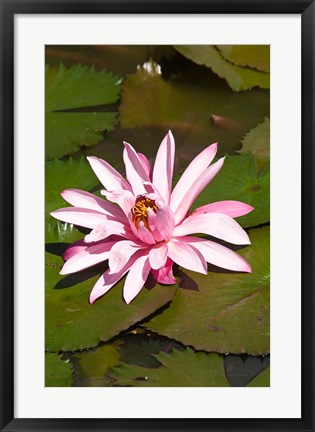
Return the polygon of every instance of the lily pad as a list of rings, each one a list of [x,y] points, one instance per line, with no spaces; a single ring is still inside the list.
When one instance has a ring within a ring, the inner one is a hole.
[[[270,75],[267,73],[246,67],[237,66],[226,60],[216,46],[206,45],[177,45],[174,46],[176,50],[189,59],[196,63],[210,68],[220,77],[225,79],[231,88],[235,91],[247,90],[257,86],[261,88],[268,89],[270,88]]]
[[[258,161],[264,163],[270,160],[270,119],[266,118],[264,122],[248,132],[242,141],[242,147],[239,153],[244,154],[250,153],[254,155]]]
[[[269,281],[270,277],[269,262],[269,227],[249,231],[252,244],[237,252],[250,263],[253,273],[234,273],[211,267],[207,275],[203,275],[183,269],[182,289],[178,289],[169,307],[161,314],[155,317],[145,324],[146,328],[173,339],[179,341],[185,345],[191,345],[198,350],[213,351],[221,353],[229,353],[259,355],[269,352],[269,315],[270,303]]]
[[[208,354],[201,352],[196,352],[190,348],[186,348],[183,352],[175,349],[169,354],[161,352],[154,357],[162,364],[157,368],[149,368],[133,365],[121,364],[113,370],[111,374],[116,380],[116,385],[121,386],[157,387],[225,387],[229,385],[224,373],[223,358],[216,354]]]
[[[229,61],[236,65],[241,66],[253,68],[265,72],[270,72],[270,45],[217,45],[217,47],[224,58]]]
[[[71,364],[67,361],[62,360],[60,355],[55,354],[51,353],[45,353],[45,387],[68,387],[72,385],[72,374],[73,372]]]
[[[259,374],[252,380],[247,385],[247,387],[270,387],[270,367],[268,367]]]
[[[55,230],[50,232],[50,243],[46,244],[46,287],[45,302],[46,336],[46,350],[50,352],[59,351],[71,351],[99,346],[100,341],[107,341],[150,315],[172,300],[177,285],[165,286],[157,284],[153,287],[147,283],[138,296],[128,305],[123,301],[122,293],[124,278],[119,282],[102,298],[92,305],[88,303],[89,294],[98,278],[107,268],[107,264],[101,264],[90,269],[66,276],[61,276],[59,272],[64,262],[60,255],[68,245],[67,243],[60,243],[59,232]],[[71,225],[63,228],[68,231],[67,240],[70,244],[78,238],[78,230],[71,231]]]
[[[239,155],[231,156],[227,155],[223,167],[217,175],[197,198],[192,207],[194,209],[208,203],[223,200],[235,200],[243,202],[254,207],[254,211],[246,215],[236,219],[245,228],[257,226],[269,222],[270,218],[270,166],[268,162],[259,174],[257,174],[254,155],[248,154],[246,155]]]
[[[67,205],[60,194],[63,190],[71,188],[81,189],[87,191],[92,190],[99,182],[90,165],[84,157],[77,159],[70,158],[65,160],[54,159],[45,163],[45,200],[46,214],[60,207]]]
[[[83,157],[75,160],[71,158],[65,161],[54,159],[45,163],[45,203],[46,225],[46,230],[53,229],[57,226],[57,220],[50,216],[50,212],[70,205],[61,197],[60,193],[66,189],[74,188],[89,191],[95,187],[99,182],[88,162]]]
[[[113,130],[116,119],[116,113],[111,106],[96,110],[96,106],[110,105],[118,101],[120,89],[120,79],[105,71],[96,72],[94,68],[90,68],[78,65],[68,69],[61,65],[57,67],[46,66],[45,123],[46,160],[64,156],[76,152],[82,145],[89,146],[96,144],[102,137],[104,130]]]

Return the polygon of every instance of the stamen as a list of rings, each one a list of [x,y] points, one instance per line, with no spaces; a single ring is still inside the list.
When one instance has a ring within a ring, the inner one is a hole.
[[[148,209],[150,208],[156,213],[158,209],[156,205],[154,200],[148,198],[144,195],[139,195],[136,200],[136,204],[135,205],[132,209],[132,219],[137,229],[141,220],[143,222],[145,227],[150,231],[151,231],[149,226],[147,216],[148,218]]]

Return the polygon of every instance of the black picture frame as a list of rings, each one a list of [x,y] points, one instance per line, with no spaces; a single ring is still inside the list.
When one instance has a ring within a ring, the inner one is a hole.
[[[313,241],[314,225],[314,174],[314,92],[315,82],[314,69],[315,51],[314,36],[314,2],[309,0],[183,0],[110,0],[85,0],[81,1],[69,0],[0,0],[1,56],[0,75],[1,85],[1,120],[0,127],[1,135],[0,152],[1,174],[1,217],[0,265],[1,285],[0,298],[1,312],[0,367],[1,371],[0,416],[1,431],[110,431],[129,431],[138,430],[159,431],[178,430],[245,431],[314,431],[314,305],[314,245]],[[297,419],[161,419],[36,419],[14,418],[14,161],[14,14],[60,14],[128,13],[139,14],[149,13],[174,14],[218,13],[223,14],[301,14],[302,22],[302,419]]]

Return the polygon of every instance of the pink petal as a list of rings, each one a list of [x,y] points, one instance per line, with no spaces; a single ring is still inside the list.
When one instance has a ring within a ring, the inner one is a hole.
[[[69,274],[88,268],[92,266],[108,259],[110,250],[115,242],[106,242],[108,243],[103,243],[86,247],[78,253],[67,260],[60,272],[61,275]]]
[[[87,245],[86,244],[83,240],[80,240],[72,244],[67,248],[63,254],[63,258],[65,261],[71,258],[82,251],[82,250],[86,249]]]
[[[129,225],[133,233],[136,240],[135,241],[139,240],[141,243],[142,241],[140,237],[139,232],[135,225],[133,221],[133,217],[131,211],[128,217]]]
[[[166,263],[164,267],[158,270],[156,270],[152,269],[151,272],[153,276],[157,282],[162,284],[171,285],[175,284],[177,282],[174,276],[172,271],[173,261],[169,258],[168,257]]]
[[[140,221],[138,227],[138,233],[139,237],[143,243],[148,244],[154,244],[156,243],[154,238],[151,232],[145,227],[144,222]]]
[[[106,196],[107,199],[113,202],[118,204],[127,217],[128,218],[131,212],[132,207],[135,205],[135,197],[130,191],[122,190],[107,192],[109,191],[102,190],[101,193],[102,195]]]
[[[126,302],[128,304],[138,295],[147,279],[150,271],[150,267],[148,255],[143,255],[138,258],[131,267],[127,276],[125,282],[123,290],[123,295]]]
[[[149,222],[152,226],[152,231],[157,241],[165,240],[169,240],[172,235],[175,224],[174,216],[169,206],[165,202],[158,192],[153,184],[148,183],[144,183],[145,188],[148,193],[146,194],[147,198],[152,199],[155,203],[157,205],[158,209],[154,216],[152,212],[148,211],[148,218]]]
[[[87,157],[87,158],[94,172],[100,181],[104,186],[109,191],[122,189],[131,191],[131,187],[129,183],[121,176],[121,174],[105,161],[93,156]]]
[[[161,244],[151,248],[149,252],[149,260],[151,268],[156,270],[160,269],[165,266],[167,258],[168,248],[169,247],[165,244]]]
[[[234,244],[251,244],[247,234],[239,224],[231,217],[223,214],[215,213],[208,213],[206,214],[192,215],[174,229],[173,235],[176,237],[197,233],[204,233],[221,239]]]
[[[109,221],[109,220],[104,223],[97,225],[89,234],[85,236],[85,242],[89,243],[98,241],[103,240],[107,238],[112,235],[117,235],[125,237],[134,237],[132,232],[130,229],[129,225],[127,225],[118,221]]]
[[[143,181],[149,181],[149,178],[146,169],[143,165],[142,162],[137,153],[131,145],[125,142],[124,141],[125,149],[124,147],[123,157],[126,169],[126,176],[128,180],[132,187],[134,194],[137,195],[145,193],[145,190],[143,186]]]
[[[230,270],[242,272],[251,272],[251,268],[248,262],[242,257],[233,251],[224,246],[212,241],[195,237],[188,237],[181,237],[180,239],[185,242],[189,244],[198,250],[204,257],[206,261],[219,267],[224,268]]]
[[[183,196],[181,203],[177,206],[176,210],[173,210],[174,215],[175,219],[175,223],[177,224],[183,220],[187,213],[191,205],[202,191],[210,182],[216,175],[219,172],[223,165],[225,158],[220,158],[217,162],[213,164],[204,171],[190,187]]]
[[[78,207],[84,208],[97,211],[114,217],[120,220],[125,220],[125,216],[121,210],[118,206],[107,201],[88,192],[75,189],[67,189],[62,192],[61,195],[64,199],[73,206]]]
[[[149,194],[156,194],[158,197],[162,199],[162,198],[159,192],[155,186],[152,182],[144,182],[143,184],[145,188],[146,193]]]
[[[98,298],[102,296],[110,290],[123,276],[128,270],[124,272],[122,271],[118,273],[111,275],[109,274],[109,270],[107,270],[98,280],[94,286],[90,294],[89,300],[90,304],[94,303]]]
[[[79,226],[88,228],[93,229],[100,224],[106,223],[108,219],[106,215],[102,213],[96,211],[83,208],[75,207],[67,207],[49,213],[55,218],[64,222],[71,223]]]
[[[207,274],[207,265],[204,257],[200,252],[184,242],[181,242],[180,239],[175,240],[173,239],[168,242],[168,257],[170,258],[179,265],[189,270],[195,271],[203,274]]]
[[[109,269],[101,276],[94,286],[90,294],[89,302],[92,304],[96,299],[102,296],[110,290],[128,271],[131,267],[135,261],[141,255],[139,250],[138,253],[134,254],[129,260],[126,264],[119,272],[111,274]]]
[[[149,208],[148,210],[148,214],[147,218],[149,226],[151,230],[153,236],[156,242],[160,242],[164,240],[164,238],[163,236],[160,232],[157,227],[156,219],[156,215],[153,210]]]
[[[126,264],[131,257],[135,253],[140,249],[147,247],[133,241],[127,240],[121,240],[123,241],[116,242],[113,246],[110,252],[109,257],[109,263],[110,273],[116,273],[120,271]]]
[[[231,201],[220,201],[208,204],[200,207],[196,209],[192,212],[192,216],[193,215],[208,213],[220,213],[225,214],[233,218],[242,216],[248,214],[255,209],[251,206],[242,202],[230,200]]]
[[[217,143],[216,143],[209,146],[193,159],[193,160],[186,169],[179,180],[174,189],[171,196],[170,204],[171,210],[175,213],[182,202],[187,193],[198,178],[206,169],[210,164],[215,156],[217,149]]]
[[[164,239],[164,240],[168,240],[172,236],[175,224],[174,216],[170,209],[170,207],[163,202],[165,201],[160,200],[156,200],[156,204],[158,208],[157,212],[156,213],[156,226],[158,230],[161,234]]]
[[[170,130],[161,143],[157,153],[153,171],[153,183],[157,188],[165,202],[169,205],[172,182],[174,164],[175,148],[175,141],[171,131]]]
[[[150,180],[151,178],[152,172],[152,168],[150,163],[146,156],[144,154],[137,152],[138,156],[146,173],[149,178]]]

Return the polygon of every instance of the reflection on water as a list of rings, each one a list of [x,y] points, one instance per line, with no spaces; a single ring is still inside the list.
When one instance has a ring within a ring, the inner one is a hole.
[[[134,145],[138,150],[145,153],[152,158],[167,130],[171,129],[176,139],[177,159],[177,168],[182,167],[211,142],[219,142],[219,157],[227,153],[234,154],[241,146],[241,140],[248,130],[252,128],[269,116],[269,91],[258,89],[242,92],[233,92],[225,82],[207,68],[192,63],[170,47],[163,46],[50,46],[46,50],[46,62],[52,64],[59,64],[60,60],[68,66],[78,63],[89,65],[95,64],[96,68],[110,70],[124,78],[123,84],[120,111],[117,119],[118,123],[115,131],[104,134],[104,140],[94,147],[82,150],[82,154],[92,154],[105,158],[110,162],[117,163],[121,160],[122,144],[124,140]],[[96,110],[108,111],[108,106]]]
[[[116,384],[111,372],[114,367],[121,363],[149,368],[158,368],[160,364],[154,355],[160,352],[170,353],[174,349],[183,351],[185,347],[176,341],[147,332],[144,329],[138,328],[131,333],[126,333],[121,337],[116,339],[110,344],[102,344],[97,349],[83,350],[73,353],[65,353],[64,357],[70,361],[73,367],[73,386],[80,387],[88,386],[95,387],[102,387],[115,386]],[[270,355],[256,357],[245,355],[226,354],[221,356],[224,358],[224,366],[226,378],[232,387],[240,387],[246,385],[261,372],[269,366],[270,362]]]

